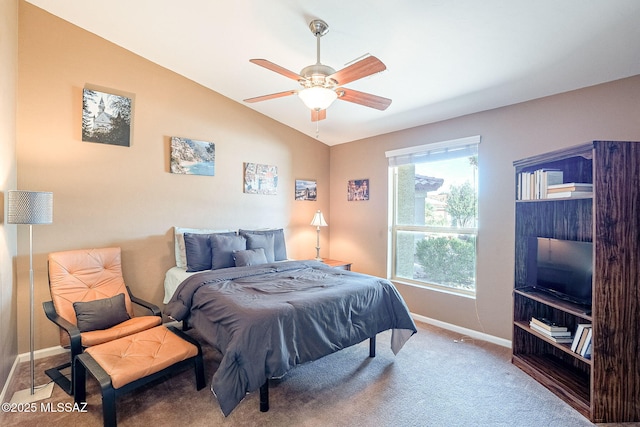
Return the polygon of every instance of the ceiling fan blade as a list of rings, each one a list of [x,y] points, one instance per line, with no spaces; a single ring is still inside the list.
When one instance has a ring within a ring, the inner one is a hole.
[[[326,109],[322,110],[318,110],[320,111],[315,110],[311,110],[311,121],[314,122],[315,122],[326,119]]]
[[[390,99],[370,94],[346,88],[339,88],[335,90],[338,94],[338,99],[358,104],[384,111],[391,104],[392,100]]]
[[[298,81],[304,78],[298,74],[284,68],[276,64],[264,59],[250,59],[250,62],[263,67],[280,74],[291,79]]]
[[[386,70],[386,66],[379,59],[374,56],[369,56],[348,66],[327,77],[336,81],[337,81],[338,85],[344,85],[351,82],[376,73]]]
[[[247,99],[244,100],[244,102],[252,103],[257,102],[273,99],[287,96],[292,95],[297,93],[298,92],[294,90],[290,90],[288,91],[280,92],[267,95],[260,96]]]

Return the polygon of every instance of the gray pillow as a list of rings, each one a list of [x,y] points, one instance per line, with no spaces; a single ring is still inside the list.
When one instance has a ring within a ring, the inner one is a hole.
[[[263,248],[257,248],[255,249],[251,249],[236,251],[233,252],[236,267],[258,265],[267,263],[267,259]]]
[[[187,272],[195,272],[212,269],[212,252],[210,240],[211,236],[216,235],[235,236],[236,232],[224,232],[222,233],[201,234],[195,233],[184,233],[185,250],[187,265]]]
[[[96,330],[108,329],[118,324],[130,319],[130,317],[126,310],[125,301],[125,295],[121,293],[118,295],[108,298],[84,302],[74,302],[73,305],[76,315],[78,329],[82,332],[86,332]]]
[[[185,249],[187,265],[187,272],[194,272],[206,270],[210,270],[212,266],[211,261],[211,250],[209,238],[209,234],[200,234],[184,233]]]
[[[247,249],[255,249],[260,248],[264,249],[264,251],[267,262],[274,262],[275,259],[274,254],[274,234],[246,234],[247,244]]]
[[[235,267],[235,262],[233,256],[233,251],[246,250],[246,240],[244,236],[228,236],[215,234],[210,236],[211,247],[212,251],[212,269],[217,269],[231,267]]]
[[[283,229],[256,230],[246,230],[240,229],[238,234],[245,235],[253,234],[256,235],[268,235],[270,234],[274,236],[274,260],[277,261],[287,260],[286,244]]]

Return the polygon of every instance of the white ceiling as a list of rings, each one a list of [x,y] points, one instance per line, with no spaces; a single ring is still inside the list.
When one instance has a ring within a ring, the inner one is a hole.
[[[640,74],[640,0],[630,0],[232,0],[134,0],[87,1],[83,0],[26,0],[43,9],[305,134],[316,138],[316,124],[310,121],[310,113],[296,95],[252,104],[243,103],[242,99],[299,88],[295,81],[248,62],[252,58],[264,58],[296,73],[316,61],[316,41],[307,24],[313,19],[323,19],[330,25],[329,33],[321,39],[321,61],[337,70],[365,54],[375,55],[385,63],[387,71],[347,84],[349,88],[390,98],[394,101],[385,112],[338,100],[327,111],[327,119],[320,122],[318,139],[329,145],[334,145]]]

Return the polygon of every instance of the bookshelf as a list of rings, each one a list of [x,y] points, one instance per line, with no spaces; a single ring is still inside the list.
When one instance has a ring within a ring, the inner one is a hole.
[[[594,423],[640,422],[640,298],[640,153],[640,142],[593,141],[588,143],[515,161],[515,269],[514,273],[512,362],[550,390]],[[592,310],[537,290],[527,284],[528,239],[532,236],[593,242]],[[559,198],[522,198],[522,178],[546,169],[562,171],[564,183],[592,184],[592,191],[575,197]],[[571,343],[558,343],[529,326],[532,317],[544,317],[575,332],[579,323],[592,323],[592,344],[590,359],[571,350]]]

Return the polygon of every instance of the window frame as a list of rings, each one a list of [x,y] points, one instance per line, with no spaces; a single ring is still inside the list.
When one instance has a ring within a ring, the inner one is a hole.
[[[449,157],[465,157],[464,151],[469,149],[468,156],[478,155],[481,137],[478,135],[469,137],[394,150],[386,151],[385,155],[389,160],[389,206],[388,212],[389,234],[388,255],[388,276],[390,280],[462,296],[475,298],[477,291],[477,270],[478,226],[479,218],[474,227],[466,227],[460,228],[429,225],[397,225],[397,212],[398,194],[397,190],[398,180],[398,167],[404,165],[412,163],[425,163],[419,159],[431,157],[436,158],[441,157],[441,161]],[[411,278],[397,276],[397,244],[398,232],[409,232],[468,235],[475,237],[475,252],[474,269],[475,285],[473,290],[416,280]],[[479,186],[477,182],[475,188],[477,197],[479,198]],[[451,156],[451,152],[460,154]]]

